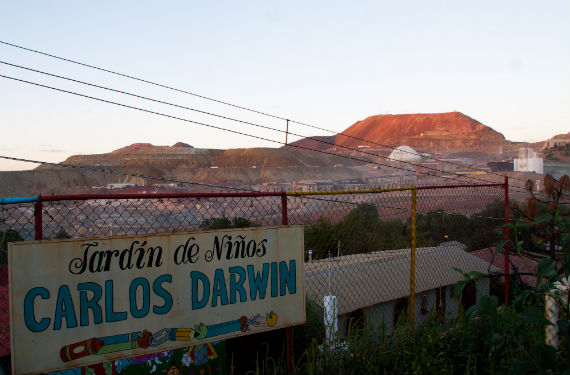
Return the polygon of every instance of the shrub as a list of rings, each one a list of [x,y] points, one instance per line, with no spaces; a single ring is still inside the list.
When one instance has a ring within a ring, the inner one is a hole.
[[[201,223],[199,227],[202,229],[207,230],[226,229],[233,228],[240,228],[253,227],[257,225],[245,218],[239,217],[234,217],[232,221],[225,217],[217,218],[204,219]]]

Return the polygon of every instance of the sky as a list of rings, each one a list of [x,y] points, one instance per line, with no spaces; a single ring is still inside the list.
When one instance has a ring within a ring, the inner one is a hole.
[[[498,131],[511,141],[539,141],[570,130],[570,2],[561,0],[531,1],[218,1],[214,2],[182,1],[6,1],[0,14],[0,40],[181,89],[186,91],[339,132],[370,115],[459,111]],[[75,154],[105,153],[137,142],[168,146],[181,141],[200,148],[278,147],[285,134],[59,79],[0,63],[0,74],[178,118],[170,118],[0,77],[0,155],[58,163]],[[0,44],[0,61],[22,66],[183,106],[285,130],[285,122],[163,88],[157,87]],[[0,160],[0,170],[33,169],[37,164]],[[292,123],[288,130],[304,136],[324,135],[328,133]],[[265,140],[206,127],[189,121],[199,122],[265,138]]]

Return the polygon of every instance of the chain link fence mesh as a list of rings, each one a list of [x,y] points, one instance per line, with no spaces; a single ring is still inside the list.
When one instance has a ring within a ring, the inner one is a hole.
[[[475,302],[481,294],[490,292],[489,277],[472,277],[474,283],[468,283],[460,297],[456,295],[454,285],[468,275],[497,273],[499,269],[470,253],[491,248],[502,239],[505,207],[503,186],[417,188],[415,270],[411,273],[412,203],[412,188],[396,189],[380,192],[362,191],[313,193],[287,193],[286,212],[288,224],[304,224],[306,293],[308,310],[306,326],[296,328],[295,347],[302,347],[313,337],[322,337],[324,331],[325,297],[335,296],[339,335],[344,335],[352,327],[374,327],[386,333],[413,314],[416,326],[432,316],[453,316],[460,306],[466,307]],[[42,209],[42,239],[98,237],[276,225],[283,224],[282,195],[278,193],[272,196],[225,196],[118,199],[112,197],[96,199],[43,200]],[[34,204],[1,205],[0,230],[19,234],[14,240],[34,239]],[[415,282],[415,299],[410,302],[410,281],[413,274]],[[96,370],[75,369],[64,373],[85,373]],[[118,372],[111,365],[105,364],[106,373]],[[7,317],[8,299],[0,307],[0,313],[5,307]]]
[[[219,229],[237,227],[281,225],[281,196],[263,196],[261,197],[223,197],[189,198],[100,199],[86,200],[44,201],[42,211],[43,239],[97,237],[178,232],[205,229]]]
[[[0,205],[0,358],[4,357],[8,359],[2,362],[2,367],[9,366],[10,345],[9,332],[9,292],[7,258],[7,245],[9,242],[34,239],[34,215],[33,204],[27,203],[20,203],[18,204]]]
[[[456,187],[441,189],[418,189],[416,221],[417,225],[416,231],[417,249],[416,274],[416,322],[421,323],[434,314],[442,320],[447,316],[454,316],[460,308],[464,310],[477,303],[480,297],[491,292],[492,283],[500,279],[482,276],[498,275],[502,271],[493,260],[489,262],[482,259],[480,253],[494,253],[495,245],[504,238],[504,215],[505,211],[504,190],[501,186],[484,186],[480,187]],[[469,280],[459,295],[454,285],[461,280]]]
[[[308,305],[314,309],[317,317],[323,315],[325,308],[325,301],[330,295],[336,298],[336,313],[339,317],[337,325],[341,335],[347,335],[351,322],[360,326],[373,324],[379,326],[384,323],[390,330],[392,326],[379,307],[385,302],[404,298],[409,295],[410,240],[411,234],[411,190],[377,193],[360,193],[356,191],[349,194],[315,195],[289,196],[288,205],[289,224],[303,224],[305,228],[305,270]]]

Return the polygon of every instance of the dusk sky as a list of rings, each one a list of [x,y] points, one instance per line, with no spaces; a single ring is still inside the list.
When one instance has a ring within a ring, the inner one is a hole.
[[[12,1],[4,3],[0,15],[0,40],[30,48],[322,127],[338,132],[371,115],[459,111],[502,133],[507,139],[515,141],[539,141],[570,130],[570,1],[519,1],[273,1],[160,2],[150,1]],[[104,153],[139,141],[168,146],[180,141],[203,148],[275,147],[279,145],[42,88],[0,77],[1,155],[55,162],[59,162],[74,154]],[[0,44],[0,61],[11,63],[227,116],[285,129],[284,122],[54,59]],[[209,124],[282,141],[285,135],[56,79],[0,64],[1,74]],[[0,160],[0,170],[31,169],[38,165]],[[291,125],[290,130],[305,135],[327,135],[322,131]]]

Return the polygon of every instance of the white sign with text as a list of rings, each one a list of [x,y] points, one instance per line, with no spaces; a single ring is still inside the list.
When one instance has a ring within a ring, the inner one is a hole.
[[[12,355],[12,368],[15,374],[48,372],[182,347],[305,323],[305,306],[302,226],[283,226],[106,238],[17,242],[9,244],[10,304]]]

